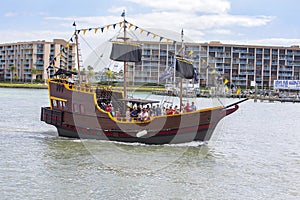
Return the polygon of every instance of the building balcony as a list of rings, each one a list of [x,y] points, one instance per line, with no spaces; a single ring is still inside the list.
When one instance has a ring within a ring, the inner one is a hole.
[[[39,70],[44,70],[44,67],[42,66],[36,66],[36,69]]]
[[[39,50],[38,49],[36,53],[39,55],[43,55],[44,53],[44,51]]]
[[[44,65],[44,61],[38,61],[34,64],[39,65]]]
[[[292,77],[292,73],[280,73],[277,75],[284,77]]]

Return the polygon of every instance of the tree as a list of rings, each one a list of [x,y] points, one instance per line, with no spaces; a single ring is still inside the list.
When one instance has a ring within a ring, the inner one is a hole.
[[[108,80],[108,85],[110,85],[110,81],[113,81],[111,80],[116,78],[116,77],[114,73],[109,69],[106,71],[106,76]]]
[[[13,65],[14,66],[10,66],[9,68],[10,74],[10,81],[12,84],[13,79],[13,75],[17,68],[17,67]]]
[[[87,73],[88,77],[88,79],[90,82],[93,76],[94,78],[95,72],[93,70],[95,69],[89,65],[87,68],[88,70],[88,75]]]
[[[37,69],[33,67],[31,70],[32,79],[31,77],[31,83],[33,83],[33,80],[36,79]],[[34,78],[33,79],[33,77],[34,77]]]

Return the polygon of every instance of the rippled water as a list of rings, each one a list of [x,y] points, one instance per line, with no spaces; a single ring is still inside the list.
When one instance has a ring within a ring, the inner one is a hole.
[[[47,90],[11,89],[0,89],[0,199],[300,199],[300,175],[300,104],[284,103],[256,103],[249,101],[242,104],[240,110],[224,119],[218,126],[212,139],[208,144],[193,142],[188,144],[155,146],[136,144],[127,144],[89,140],[76,140],[57,137],[56,129],[40,121],[40,107],[48,105],[48,99]],[[215,101],[201,100],[197,99],[198,107]]]

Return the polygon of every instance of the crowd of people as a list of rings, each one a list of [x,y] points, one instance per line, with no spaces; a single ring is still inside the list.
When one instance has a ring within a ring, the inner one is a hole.
[[[130,121],[132,119],[138,120],[141,121],[149,120],[151,116],[152,117],[157,116],[171,115],[183,113],[188,112],[192,112],[197,110],[197,108],[194,102],[192,102],[192,104],[187,103],[185,107],[183,104],[182,109],[182,111],[180,111],[180,109],[176,104],[174,107],[171,105],[168,107],[161,107],[158,103],[155,107],[155,104],[151,109],[149,106],[142,108],[139,106],[135,107],[131,111],[129,107],[126,112],[126,119]]]
[[[167,107],[161,106],[158,104],[151,107],[148,105],[144,107],[140,105],[135,106],[131,108],[132,107],[128,107],[125,113],[125,118],[127,121],[131,121],[133,119],[139,121],[143,121],[150,120],[150,117],[159,116],[180,114],[181,113],[192,112],[197,110],[197,108],[194,102],[191,103],[187,102],[186,105],[182,105],[182,109],[180,112],[180,108],[177,105],[173,106],[171,105]],[[107,104],[107,105],[103,106],[103,103],[100,107],[107,112],[109,112],[112,116],[118,118],[116,119],[121,119],[122,115],[119,107],[115,110],[111,103]]]

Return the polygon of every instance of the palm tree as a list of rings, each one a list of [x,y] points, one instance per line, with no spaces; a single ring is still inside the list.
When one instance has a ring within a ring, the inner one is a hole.
[[[82,77],[81,80],[86,80],[86,70],[84,67],[80,72],[80,76]]]
[[[14,71],[16,71],[17,67],[13,65],[9,67],[10,75],[10,81],[12,84],[13,78]]]
[[[110,85],[110,81],[113,81],[111,80],[116,78],[116,77],[114,73],[109,69],[106,71],[106,75],[108,80],[108,85]]]
[[[33,83],[33,80],[36,79],[37,69],[33,67],[32,69],[31,67],[31,75],[32,75],[31,79],[31,83]],[[33,79],[33,77],[34,77],[34,78]]]
[[[92,78],[95,74],[94,70],[93,72],[94,68],[89,65],[87,68],[88,70],[88,79],[90,82]]]

